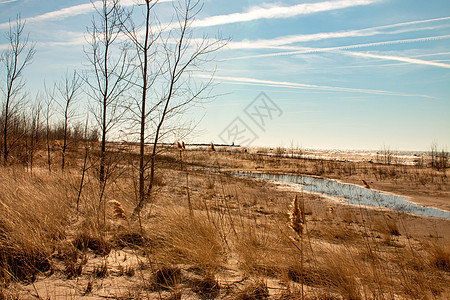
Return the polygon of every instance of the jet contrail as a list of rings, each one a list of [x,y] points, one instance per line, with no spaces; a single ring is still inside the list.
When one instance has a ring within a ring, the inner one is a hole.
[[[299,89],[308,89],[328,91],[347,92],[384,95],[396,96],[413,97],[433,98],[432,96],[424,95],[411,94],[407,94],[396,92],[380,90],[362,89],[339,87],[331,86],[315,85],[281,81],[263,80],[253,78],[241,77],[218,76],[214,76],[215,79],[223,80],[229,83],[234,84],[246,84],[264,86],[281,87]],[[210,78],[209,76],[198,74],[197,77],[202,78]]]
[[[192,25],[194,27],[206,27],[229,24],[241,22],[245,22],[262,19],[267,19],[288,18],[300,15],[304,15],[352,7],[373,4],[381,0],[338,0],[336,1],[326,1],[314,3],[303,3],[290,6],[277,6],[273,5],[270,7],[252,7],[249,11],[224,15],[211,16],[201,20],[194,21]]]
[[[254,55],[237,57],[226,59],[229,60],[234,60],[243,59],[264,57],[279,56],[291,55],[311,53],[318,52],[326,52],[338,50],[342,50],[374,46],[395,44],[428,41],[445,39],[450,38],[450,35],[444,35],[440,36],[435,36],[420,38],[408,39],[379,42],[368,43],[349,45],[333,47],[322,48],[302,47],[290,47],[286,49],[298,49],[298,50],[286,52],[282,52]]]
[[[101,6],[102,1],[93,1],[95,2],[76,5],[49,12],[39,15],[31,17],[26,18],[22,19],[27,22],[37,22],[49,20],[61,20],[70,17],[84,14],[89,13],[96,9],[93,7]],[[135,0],[123,0],[119,2],[123,6],[131,6],[135,5]],[[0,24],[0,29],[7,28],[9,27],[9,22],[5,22]],[[170,2],[173,0],[161,0],[158,2]],[[10,2],[17,0],[12,0],[5,2],[0,2],[0,4]]]
[[[360,44],[323,48],[313,48],[303,47],[296,51],[282,52],[247,56],[237,57],[226,59],[227,60],[235,60],[266,57],[295,55],[311,53],[326,52],[333,52],[358,56],[362,56],[382,59],[387,60],[395,60],[415,64],[427,65],[446,68],[450,67],[448,64],[418,59],[403,57],[380,55],[360,52],[346,51],[341,51],[352,49],[366,47],[404,43],[438,40],[450,38],[450,35],[444,35],[440,36],[436,36],[420,38],[379,42]]]
[[[407,57],[403,57],[387,55],[383,55],[368,53],[359,52],[347,51],[343,51],[340,53],[347,55],[357,56],[362,57],[375,58],[385,60],[391,60],[404,62],[412,64],[426,65],[439,67],[446,68],[450,68],[450,64],[442,63],[440,62],[428,61],[420,59]]]
[[[343,31],[333,32],[325,32],[310,34],[304,34],[284,36],[271,39],[260,39],[251,41],[231,42],[228,44],[227,49],[239,49],[248,48],[252,49],[257,48],[275,48],[278,46],[301,42],[316,41],[333,38],[357,37],[378,35],[383,34],[396,34],[399,32],[388,32],[378,31],[381,29],[393,28],[407,25],[411,25],[446,20],[450,19],[450,17],[443,17],[441,18],[437,18],[424,20],[420,20],[373,27],[361,29]],[[434,29],[432,28],[413,28],[405,31],[407,32],[421,30]]]

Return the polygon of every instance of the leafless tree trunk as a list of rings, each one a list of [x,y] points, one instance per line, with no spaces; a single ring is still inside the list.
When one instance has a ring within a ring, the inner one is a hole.
[[[433,144],[432,142],[430,155],[431,157],[431,168],[436,168],[437,163],[437,159],[438,149],[437,143],[434,142]]]
[[[49,172],[51,172],[51,156],[50,137],[50,129],[51,131],[50,124],[50,120],[53,108],[54,98],[53,92],[52,95],[45,87],[45,96],[46,94],[45,101],[45,116],[46,136],[47,160],[47,163]]]
[[[41,117],[42,106],[41,101],[37,99],[31,113],[31,127],[29,131],[30,131],[30,146],[29,157],[30,171],[32,174],[33,168],[33,163],[36,150],[38,147],[39,137],[41,126],[40,115]]]
[[[106,145],[108,133],[119,124],[123,116],[122,106],[123,97],[131,85],[130,77],[132,74],[132,66],[128,55],[128,51],[126,43],[120,41],[122,34],[122,30],[121,20],[126,20],[125,11],[120,5],[120,0],[102,0],[100,5],[96,2],[92,2],[97,12],[97,20],[93,19],[92,26],[88,31],[89,37],[89,47],[85,52],[92,70],[90,74],[86,77],[86,82],[89,87],[89,96],[94,104],[93,110],[93,114],[100,128],[101,134],[101,139],[99,173],[100,190],[98,223],[100,224],[100,215],[103,214],[103,222],[105,222],[105,202],[104,195],[108,178],[111,174],[111,165],[107,160],[107,149]]]
[[[16,114],[25,96],[24,91],[25,82],[23,78],[23,73],[26,66],[32,62],[32,59],[35,53],[35,45],[29,42],[29,36],[24,34],[24,29],[25,23],[18,16],[14,25],[10,20],[9,32],[7,33],[7,37],[9,44],[7,49],[2,52],[1,60],[6,69],[6,86],[2,86],[1,89],[4,95],[3,112],[4,116],[3,125],[3,156],[4,162],[6,165],[10,149],[9,150],[8,132],[10,125],[9,121],[14,114]]]
[[[201,95],[209,86],[211,80],[195,89],[191,85],[191,73],[203,62],[207,61],[207,56],[224,46],[224,42],[218,39],[210,41],[205,37],[199,42],[194,43],[190,26],[196,15],[201,8],[198,1],[185,0],[174,6],[177,23],[168,31],[156,25],[156,33],[151,34],[150,13],[155,4],[151,4],[152,1],[146,0],[145,13],[146,19],[144,40],[140,41],[135,33],[129,34],[138,52],[139,61],[144,67],[140,69],[142,78],[140,112],[140,153],[139,176],[139,196],[138,203],[133,213],[134,217],[139,216],[142,209],[151,197],[155,175],[155,165],[157,154],[158,144],[163,133],[163,127],[170,117],[181,114],[194,102],[199,100]],[[150,119],[153,125],[152,148],[149,161],[144,162],[144,144],[148,136],[146,132],[146,124]],[[154,92],[152,96],[154,100],[149,107],[150,89],[153,85],[164,88],[162,93]],[[157,56],[159,60],[153,68],[153,72],[149,72],[149,56]],[[152,47],[157,38],[161,48]],[[149,172],[148,178],[145,174],[146,168]],[[147,178],[147,188],[144,183]]]
[[[120,20],[124,31],[135,46],[138,64],[137,68],[141,74],[140,79],[142,83],[137,85],[140,90],[141,95],[140,99],[137,103],[139,110],[138,116],[140,129],[139,134],[139,173],[138,202],[145,202],[145,171],[146,165],[144,157],[145,155],[145,145],[147,118],[148,114],[147,109],[147,94],[150,88],[157,78],[158,73],[153,73],[150,69],[149,60],[157,54],[152,48],[153,44],[157,38],[152,32],[151,23],[151,15],[153,7],[159,1],[145,0],[145,5],[143,11],[145,17],[144,30],[144,34],[143,41],[140,35],[141,30],[134,24],[132,19]]]
[[[96,7],[94,3],[97,14],[98,20],[93,20],[92,26],[88,31],[90,38],[89,45],[89,49],[85,51],[90,64],[92,68],[92,76],[89,76],[86,81],[90,88],[90,98],[98,104],[98,108],[94,110],[94,114],[100,127],[101,133],[101,141],[99,175],[100,182],[104,183],[107,177],[106,166],[106,157],[107,151],[106,147],[107,135],[110,130],[120,121],[121,115],[120,97],[126,92],[130,85],[128,78],[131,74],[131,65],[129,62],[127,47],[122,43],[118,39],[121,33],[121,25],[120,20],[126,19],[125,12],[121,7],[118,0],[103,0],[100,7]]]
[[[80,182],[80,184],[78,192],[76,205],[77,213],[79,212],[79,205],[81,197],[82,190],[84,186],[84,181],[86,172],[88,168],[87,164],[89,155],[90,141],[88,141],[88,123],[89,117],[87,117],[86,120],[84,134],[85,151],[82,169],[82,174]]]
[[[58,93],[58,97],[60,100],[59,106],[60,105],[64,120],[63,127],[63,139],[61,163],[61,170],[64,171],[65,164],[66,152],[68,144],[68,137],[69,123],[74,116],[74,111],[72,108],[76,101],[80,91],[82,85],[81,79],[74,70],[71,76],[66,71],[66,74],[62,81],[56,85],[56,89]]]

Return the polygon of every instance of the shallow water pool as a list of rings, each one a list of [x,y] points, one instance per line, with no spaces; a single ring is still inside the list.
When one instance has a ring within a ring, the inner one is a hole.
[[[398,211],[439,218],[450,219],[450,212],[429,207],[424,207],[405,200],[408,198],[365,188],[357,185],[342,183],[335,180],[306,176],[286,174],[271,174],[261,173],[239,172],[233,174],[239,176],[271,180],[281,182],[292,183],[300,185],[305,191],[317,193],[328,196],[342,199],[350,204],[357,205],[365,205],[377,207],[383,207]]]

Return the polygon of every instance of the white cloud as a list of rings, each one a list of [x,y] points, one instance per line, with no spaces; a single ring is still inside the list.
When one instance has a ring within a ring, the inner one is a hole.
[[[289,6],[279,6],[273,5],[269,7],[252,7],[249,11],[245,12],[214,16],[200,20],[196,20],[192,23],[191,27],[203,27],[250,21],[259,19],[276,18],[286,18],[304,14],[309,14],[326,11],[346,8],[349,7],[372,4],[381,0],[339,0],[335,1],[328,1],[313,3],[306,3]],[[25,19],[26,22],[38,22],[50,20],[60,20],[69,17],[93,12],[94,6],[98,6],[103,2],[99,1],[91,3],[76,5]],[[131,6],[135,4],[137,0],[122,0],[120,5],[127,6]],[[176,24],[172,25],[161,25],[167,30],[177,26]],[[9,23],[1,23],[0,28],[8,28]],[[72,39],[65,44],[75,44]],[[158,2],[170,2],[173,0],[161,0]],[[64,45],[64,42],[57,42],[56,44]],[[85,42],[81,39],[76,39],[80,42]]]
[[[354,37],[369,36],[382,33],[381,32],[365,30],[350,30],[352,31],[337,32],[333,32],[310,34],[295,35],[276,38],[274,39],[263,39],[252,41],[231,42],[227,45],[227,49],[248,49],[271,48],[278,48],[282,45],[286,45],[294,43],[301,42],[316,41],[326,39],[335,38]]]
[[[3,4],[12,2],[16,2],[18,0],[4,0],[2,1],[0,0],[0,4]]]
[[[299,15],[309,14],[326,11],[341,9],[349,7],[373,4],[381,0],[338,0],[336,1],[328,1],[313,3],[306,3],[289,6],[254,7],[247,12],[244,12],[208,17],[204,19],[194,21],[192,27],[204,27],[250,21],[259,19],[280,18],[287,18]],[[25,19],[28,22],[37,22],[51,20],[60,20],[69,17],[89,13],[94,10],[93,5],[97,6],[101,5],[101,1],[72,6]],[[134,0],[123,0],[119,2],[124,6],[132,6],[138,1]],[[0,29],[9,27],[9,23],[0,23]],[[173,0],[161,0],[159,2],[170,2]]]
[[[331,86],[306,84],[290,82],[281,81],[263,80],[253,78],[241,77],[219,76],[214,76],[215,79],[232,84],[249,85],[269,86],[274,87],[281,87],[285,88],[319,90],[326,91],[343,92],[362,93],[366,94],[389,95],[395,96],[414,97],[433,98],[432,96],[426,95],[408,94],[390,91],[379,90],[351,88]],[[196,75],[197,77],[204,78],[211,78],[203,75]]]
[[[103,1],[95,1],[91,3],[81,4],[64,8],[54,11],[49,12],[39,15],[33,17],[29,17],[24,19],[27,23],[40,22],[50,20],[61,20],[70,17],[89,13],[94,11],[94,7],[100,7]],[[120,3],[123,6],[132,6],[138,1],[132,0],[121,0]],[[0,29],[9,27],[9,23],[0,23]],[[158,2],[170,2],[173,0],[161,0]]]
[[[206,27],[229,24],[241,22],[245,22],[262,19],[288,18],[300,15],[304,15],[327,11],[329,11],[351,7],[364,5],[368,5],[381,1],[379,0],[340,0],[336,1],[328,1],[313,3],[305,3],[289,6],[276,6],[274,5],[270,7],[252,7],[248,12],[233,13],[231,14],[208,17],[204,19],[194,21],[192,25],[194,27]]]

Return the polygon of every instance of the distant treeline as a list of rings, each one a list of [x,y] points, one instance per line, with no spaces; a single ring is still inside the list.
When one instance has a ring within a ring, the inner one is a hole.
[[[87,128],[83,123],[79,122],[67,126],[66,131],[64,121],[60,121],[55,124],[50,124],[38,113],[34,112],[29,114],[24,113],[20,115],[18,114],[11,115],[7,123],[8,127],[7,129],[8,133],[6,141],[8,145],[8,154],[11,158],[15,158],[21,161],[29,161],[31,156],[39,149],[43,149],[46,145],[54,144],[55,141],[62,141],[65,139],[67,143],[72,144],[78,142],[97,142],[99,139],[99,133],[97,128]],[[3,111],[0,115],[0,132],[4,133],[5,129],[5,115]],[[3,137],[0,140],[0,146],[4,153],[4,145],[5,141]]]

